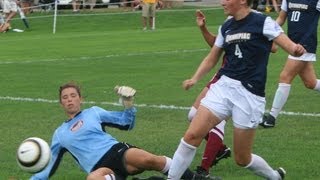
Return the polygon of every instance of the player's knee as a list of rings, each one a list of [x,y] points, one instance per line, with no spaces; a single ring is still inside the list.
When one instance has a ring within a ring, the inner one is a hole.
[[[310,81],[304,81],[304,86],[309,89],[314,89],[314,88],[316,84],[314,82]]]
[[[201,143],[201,142],[204,137],[203,137],[199,134],[196,133],[192,131],[187,131],[183,138],[185,142],[191,145],[198,147]]]
[[[92,173],[91,173],[87,176],[86,180],[94,180],[98,178],[96,174]]]
[[[280,79],[280,82],[285,83],[290,83],[290,81],[289,74],[288,74],[285,72],[281,72],[279,79]]]

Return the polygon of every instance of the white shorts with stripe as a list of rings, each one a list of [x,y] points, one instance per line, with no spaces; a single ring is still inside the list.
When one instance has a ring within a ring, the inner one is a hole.
[[[257,128],[259,124],[262,120],[263,114],[265,110],[265,97],[258,96],[250,92],[242,85],[240,81],[232,79],[226,76],[222,76],[217,82],[211,85],[205,97],[201,101],[201,105],[208,109],[222,121],[232,116],[233,124],[236,127],[244,129],[253,128]]]

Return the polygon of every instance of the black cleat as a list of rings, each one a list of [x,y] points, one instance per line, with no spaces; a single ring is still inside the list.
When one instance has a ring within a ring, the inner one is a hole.
[[[144,178],[138,177],[133,177],[132,180],[166,180],[166,179],[160,176],[153,176]]]
[[[214,176],[207,175],[207,176],[196,174],[195,174],[192,179],[193,180],[222,180],[222,178]]]
[[[279,174],[281,178],[281,180],[283,180],[285,177],[286,172],[281,166],[278,170],[277,168],[277,171]]]
[[[211,166],[211,167],[215,165],[221,160],[225,158],[231,157],[231,149],[229,148],[225,145],[224,144],[224,149],[219,151],[216,156],[216,158],[213,162]]]
[[[205,177],[209,176],[209,173],[202,167],[201,166],[197,166],[195,173],[199,175],[205,176]]]
[[[222,180],[222,178],[214,176],[210,176],[210,175],[205,169],[200,166],[197,166],[197,168],[193,177],[192,180]]]
[[[268,114],[269,115],[264,115],[263,118],[263,120],[259,125],[265,128],[273,128],[275,126],[275,122],[276,120],[272,115]]]

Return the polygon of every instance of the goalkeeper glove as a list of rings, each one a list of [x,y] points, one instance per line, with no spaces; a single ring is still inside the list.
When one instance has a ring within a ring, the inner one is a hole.
[[[134,96],[136,92],[136,90],[131,87],[127,86],[115,86],[114,90],[115,90],[116,93],[120,96],[119,101],[120,105],[121,104],[126,108],[131,108],[133,106],[134,102]]]

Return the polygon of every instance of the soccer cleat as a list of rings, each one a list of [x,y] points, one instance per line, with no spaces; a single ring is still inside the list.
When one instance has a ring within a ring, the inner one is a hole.
[[[277,171],[279,174],[281,178],[281,180],[283,180],[285,177],[286,172],[281,166],[278,170],[277,168]]]
[[[209,174],[203,167],[199,166],[198,165],[195,171],[196,174],[201,175],[207,177],[209,176]]]
[[[150,176],[152,177],[143,178],[137,177],[133,177],[132,180],[166,180],[166,179],[160,176]]]
[[[269,115],[264,115],[263,118],[263,120],[259,125],[265,128],[273,128],[275,126],[275,122],[276,120],[272,115],[268,114]]]
[[[222,178],[214,176],[207,175],[207,176],[195,173],[192,179],[190,180],[222,180]]]
[[[216,156],[216,158],[213,162],[211,166],[212,166],[216,165],[219,161],[225,158],[231,157],[231,149],[229,148],[225,145],[224,144],[224,149],[219,151]]]

